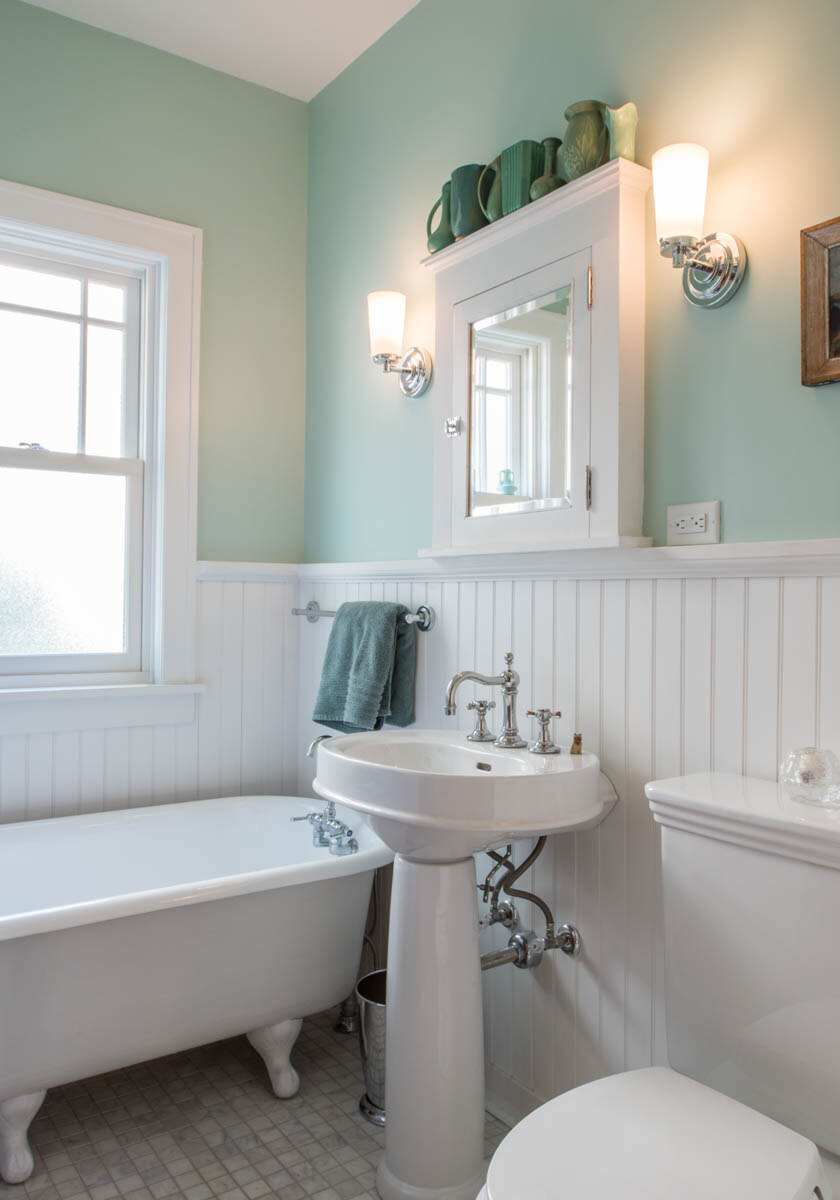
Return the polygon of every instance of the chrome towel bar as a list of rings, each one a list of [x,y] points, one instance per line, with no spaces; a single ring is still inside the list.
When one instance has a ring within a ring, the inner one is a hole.
[[[420,605],[415,613],[407,613],[404,618],[407,623],[416,625],[418,630],[426,632],[432,629],[435,623],[435,611],[427,605]],[[336,611],[322,610],[318,602],[311,599],[304,608],[292,608],[292,615],[305,617],[309,623],[317,623],[322,617],[331,618],[336,616]]]

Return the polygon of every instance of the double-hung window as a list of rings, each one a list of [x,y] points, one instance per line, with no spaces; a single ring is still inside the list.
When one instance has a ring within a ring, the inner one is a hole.
[[[8,674],[51,674],[73,671],[140,671],[142,667],[143,520],[144,462],[139,448],[143,414],[141,280],[138,273],[118,273],[0,250],[0,657]]]
[[[200,230],[0,181],[0,689],[189,682],[194,673],[195,471]]]

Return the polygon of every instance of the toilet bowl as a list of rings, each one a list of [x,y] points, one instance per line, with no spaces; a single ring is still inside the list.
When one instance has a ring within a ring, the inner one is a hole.
[[[602,1079],[575,1089],[541,1106],[512,1130],[494,1153],[480,1200],[764,1200],[810,1200],[815,1194],[829,1200],[822,1162],[814,1143],[766,1116],[668,1068],[648,1068]]]
[[[652,1067],[611,1076],[577,1087],[538,1107],[507,1135],[492,1158],[479,1200],[778,1200],[830,1200],[832,1194],[821,1153],[840,1153],[840,956],[826,952],[836,941],[837,914],[840,910],[840,825],[835,814],[799,803],[778,784],[729,775],[703,774],[649,784],[645,790],[662,833],[666,1024],[669,1067]]]

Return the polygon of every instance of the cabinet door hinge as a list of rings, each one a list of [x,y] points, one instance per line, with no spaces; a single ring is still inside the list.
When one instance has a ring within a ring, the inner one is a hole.
[[[586,509],[589,510],[592,506],[592,470],[590,466],[586,466]]]
[[[588,268],[587,279],[587,308],[591,310],[593,306],[593,272],[591,264]]]

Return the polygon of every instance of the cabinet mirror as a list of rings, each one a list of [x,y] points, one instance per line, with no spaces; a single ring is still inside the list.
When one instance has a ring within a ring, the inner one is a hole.
[[[571,480],[572,342],[571,285],[567,285],[479,320],[471,324],[471,372],[469,414],[469,514],[478,517],[569,507]]]

